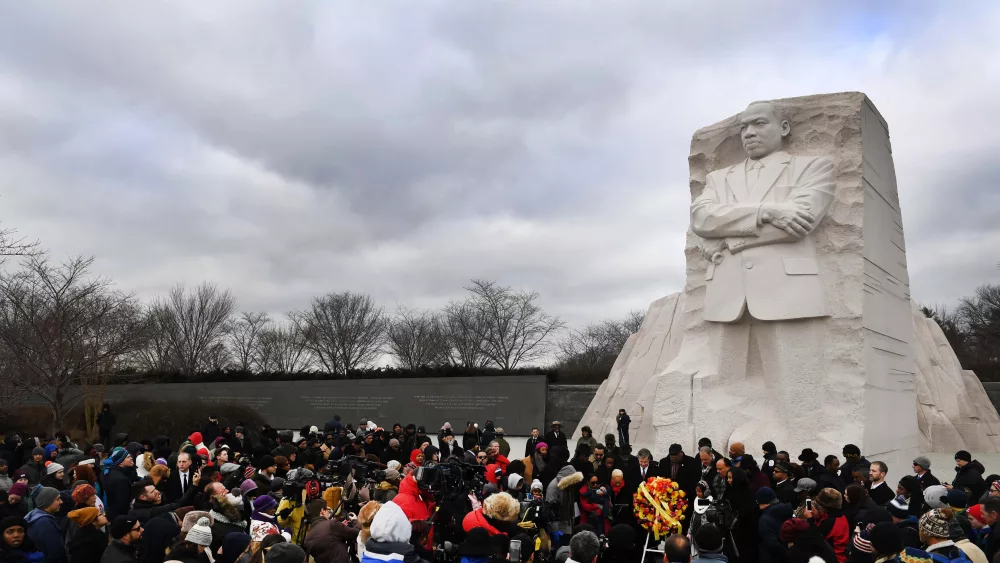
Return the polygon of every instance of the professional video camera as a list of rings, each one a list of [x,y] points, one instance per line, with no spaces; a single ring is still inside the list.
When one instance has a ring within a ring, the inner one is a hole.
[[[450,460],[444,463],[432,464],[420,467],[414,472],[414,478],[421,490],[432,492],[436,500],[449,499],[465,496],[472,492],[480,496],[482,488],[485,483],[485,470],[482,466]]]
[[[712,501],[705,513],[705,521],[714,524],[723,532],[730,531],[736,526],[737,520],[737,515],[727,500],[722,499],[718,501]]]

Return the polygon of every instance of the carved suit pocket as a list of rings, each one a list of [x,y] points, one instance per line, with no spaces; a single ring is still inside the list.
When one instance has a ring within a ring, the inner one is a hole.
[[[710,261],[707,268],[705,278],[706,281],[712,280],[714,276],[716,265],[715,263]]]
[[[814,258],[804,258],[800,257],[792,258],[782,258],[784,270],[787,275],[819,275],[818,264]]]

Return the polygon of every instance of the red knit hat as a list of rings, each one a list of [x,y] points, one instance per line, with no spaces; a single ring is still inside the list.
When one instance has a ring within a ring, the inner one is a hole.
[[[89,485],[81,485],[75,488],[72,493],[72,497],[77,507],[83,507],[88,505],[90,499],[96,496],[96,492],[93,486]]]
[[[980,522],[985,524],[982,513],[983,508],[983,504],[978,504],[968,509],[967,513],[970,517],[974,518]]]

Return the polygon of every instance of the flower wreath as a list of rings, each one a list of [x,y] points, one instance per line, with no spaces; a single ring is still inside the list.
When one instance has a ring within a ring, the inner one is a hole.
[[[638,522],[644,529],[653,534],[656,541],[672,532],[680,533],[682,529],[682,522],[685,518],[684,513],[687,507],[686,495],[684,491],[680,490],[677,483],[668,478],[652,477],[645,482],[640,484],[633,498],[634,502],[634,513]]]

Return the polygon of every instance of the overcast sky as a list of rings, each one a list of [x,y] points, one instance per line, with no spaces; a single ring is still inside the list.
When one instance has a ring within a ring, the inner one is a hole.
[[[1000,145],[1000,2],[864,1],[757,2],[400,0],[288,2],[195,0],[186,2],[20,2],[6,5],[0,18],[0,219],[59,255],[96,254],[95,271],[148,298],[174,285],[209,280],[235,291],[242,309],[276,313],[304,307],[315,294],[347,290],[368,292],[389,306],[437,307],[462,294],[462,285],[475,276],[541,292],[544,307],[576,326],[639,308],[682,287],[689,197],[686,159],[692,132],[761,99],[850,90],[866,91],[889,123],[904,219],[912,294],[920,302],[952,305],[983,282],[1000,282],[1000,191],[996,174]]]

